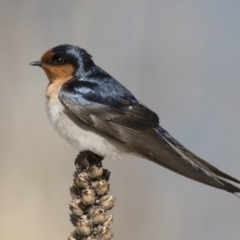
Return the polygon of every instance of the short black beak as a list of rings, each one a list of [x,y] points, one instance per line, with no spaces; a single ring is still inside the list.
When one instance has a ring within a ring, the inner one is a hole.
[[[42,66],[43,64],[43,63],[39,61],[36,61],[29,63],[29,65],[34,66]]]

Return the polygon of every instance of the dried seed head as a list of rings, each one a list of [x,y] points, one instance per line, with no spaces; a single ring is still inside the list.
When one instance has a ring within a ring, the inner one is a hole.
[[[74,199],[76,198],[72,199],[70,205],[69,203],[69,207],[73,214],[80,216],[83,214],[83,211],[80,206],[81,200],[79,199]]]
[[[98,239],[92,236],[90,236],[85,240],[96,240]]]
[[[70,190],[72,198],[77,198],[78,192],[77,186],[74,184],[73,183],[70,187]]]
[[[76,207],[80,206],[81,200],[82,199],[77,198],[73,198],[71,201],[70,206],[75,207]]]
[[[104,180],[99,180],[101,181],[97,181],[93,182],[93,187],[96,192],[99,196],[106,194],[109,190],[109,184]]]
[[[103,168],[100,166],[96,165],[92,165],[91,167],[90,165],[89,172],[92,179],[97,179],[101,177],[103,173]]]
[[[105,223],[104,221],[103,226],[107,227],[111,227],[113,223],[113,215],[107,214],[105,216]]]
[[[92,228],[90,220],[86,219],[79,219],[77,223],[77,230],[80,235],[89,236],[91,232]]]
[[[110,171],[106,170],[108,169],[103,169],[103,173],[102,177],[104,180],[109,181],[110,175],[111,174]]]
[[[82,201],[84,205],[93,205],[95,201],[96,197],[95,198],[95,194],[93,190],[93,189],[88,188],[82,191]]]
[[[78,166],[82,169],[88,169],[90,165],[90,161],[88,159],[86,155],[85,157],[83,156],[84,157],[79,156],[77,157],[76,161],[77,166]],[[81,159],[77,160],[79,157]]]
[[[75,230],[71,232],[68,236],[68,240],[74,240],[78,239],[79,235],[78,231],[75,229]]]
[[[98,202],[100,206],[101,207],[105,210],[109,210],[114,206],[115,198],[114,199],[112,195],[104,195],[106,196],[102,196],[98,201]]]
[[[72,232],[68,235],[68,240],[76,240],[76,238],[74,236],[76,235],[76,231]]]
[[[105,226],[99,225],[97,227],[93,229],[95,235],[99,235],[103,230],[103,227]]]
[[[108,227],[102,227],[101,232],[99,234],[99,240],[110,240],[112,238],[112,234],[110,228]]]
[[[96,225],[104,223],[106,221],[105,217],[106,215],[105,211],[101,208],[99,207],[95,207],[97,208],[92,208],[89,212],[89,216],[91,219],[93,224]]]
[[[90,181],[89,174],[86,172],[82,172],[80,173],[79,173],[76,179],[76,185],[81,188],[87,188],[89,184],[89,179]]]
[[[87,215],[83,215],[79,217],[81,218],[79,219],[89,219]]]
[[[101,161],[103,158],[91,152],[87,151],[79,154],[75,161],[76,166],[76,170],[73,175],[74,179],[74,183],[70,188],[72,199],[71,203],[69,205],[71,211],[70,218],[71,222],[77,228],[68,236],[69,240],[78,240],[82,239],[87,240],[108,240],[112,238],[111,229],[110,230],[113,220],[113,216],[105,212],[113,207],[115,200],[111,195],[106,195],[109,190],[109,186],[108,182],[110,174],[108,170],[102,168],[102,163]]]

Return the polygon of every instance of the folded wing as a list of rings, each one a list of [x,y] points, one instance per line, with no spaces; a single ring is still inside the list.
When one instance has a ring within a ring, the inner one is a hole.
[[[69,92],[65,92],[63,88],[59,93],[59,97],[64,106],[76,116],[80,120],[91,126],[100,132],[122,143],[129,152],[133,152],[177,173],[202,183],[225,190],[232,193],[236,192],[240,192],[239,188],[224,180],[223,178],[239,183],[240,181],[224,173],[192,153],[184,147],[167,133],[164,129],[159,126],[159,120],[156,114],[141,104],[137,104],[129,106],[125,106],[118,108],[111,107],[111,106],[89,101],[82,98],[72,100]]]

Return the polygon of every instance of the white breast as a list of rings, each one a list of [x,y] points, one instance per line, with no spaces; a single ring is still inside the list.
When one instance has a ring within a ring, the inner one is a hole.
[[[58,90],[50,99],[46,98],[46,111],[50,122],[54,129],[66,140],[75,148],[79,151],[84,151],[88,150],[93,152],[101,156],[106,157],[116,158],[122,152],[120,147],[115,141],[110,139],[103,136],[92,128],[80,121],[77,126],[67,115],[64,111],[64,107],[59,100],[58,95]]]

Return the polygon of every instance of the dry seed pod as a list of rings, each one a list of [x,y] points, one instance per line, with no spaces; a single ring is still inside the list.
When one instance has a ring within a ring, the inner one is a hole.
[[[81,200],[82,199],[77,198],[73,198],[71,201],[70,205],[73,207],[77,207],[80,206]]]
[[[89,174],[86,172],[80,172],[77,177],[76,180],[76,185],[81,188],[87,188],[89,185],[89,179],[90,181]]]
[[[107,227],[111,227],[113,223],[113,215],[107,214],[105,216],[105,223],[104,221],[103,226]]]
[[[68,240],[75,240],[77,239],[73,236],[74,234],[75,233],[70,233],[68,236]]]
[[[70,190],[72,198],[77,198],[78,196],[78,190],[76,185],[74,184],[73,183],[70,187]]]
[[[90,236],[85,240],[98,240],[98,239],[92,236]]]
[[[88,169],[89,165],[90,167],[90,162],[87,157],[88,156],[81,156],[79,155],[75,161],[76,166],[81,168],[82,169]]]
[[[68,240],[76,240],[74,237],[68,236]]]
[[[80,219],[88,219],[88,216],[87,215],[84,215],[80,216]]]
[[[80,235],[89,236],[91,232],[92,228],[90,220],[86,219],[79,219],[77,223],[77,230]]]
[[[110,228],[108,227],[103,227],[102,230],[99,235],[99,240],[110,240],[112,238],[112,234]]]
[[[105,181],[109,181],[110,175],[110,171],[106,170],[108,169],[103,169],[102,179],[107,180]]]
[[[110,210],[114,205],[115,200],[112,195],[104,195],[106,196],[102,196],[98,201],[98,202],[100,206],[101,207],[106,210]]]
[[[99,196],[106,194],[109,190],[109,184],[104,180],[99,180],[101,181],[97,181],[93,182],[93,187],[96,192]]]
[[[95,235],[99,235],[103,230],[103,227],[105,226],[99,225],[97,227],[93,229]]]
[[[92,179],[97,179],[101,177],[103,173],[103,168],[100,166],[96,165],[92,165],[91,167],[90,165],[89,172]]]
[[[78,238],[76,237],[80,235],[79,234],[77,230],[75,230],[71,232],[68,236],[68,240],[75,240]]]
[[[81,200],[79,199],[72,199],[70,205],[69,203],[69,207],[73,214],[80,216],[83,214],[83,211],[80,206]]]
[[[95,194],[93,190],[93,189],[88,188],[82,191],[82,201],[84,205],[93,205],[96,199]]]
[[[106,215],[105,211],[101,208],[97,207],[98,208],[91,209],[89,213],[89,215],[91,218],[93,224],[96,225],[104,223],[106,220],[105,215],[106,217]]]

